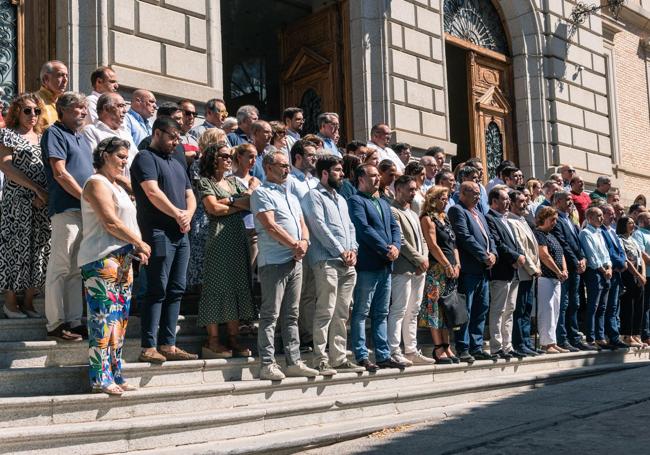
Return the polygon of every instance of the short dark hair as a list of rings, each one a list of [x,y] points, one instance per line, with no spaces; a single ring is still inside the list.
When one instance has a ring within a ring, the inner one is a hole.
[[[392,167],[396,167],[395,163],[391,160],[389,159],[385,159],[380,162],[379,162],[377,167],[380,172],[385,172],[392,168]]]
[[[420,162],[412,162],[407,165],[406,166],[404,172],[405,175],[414,176],[418,175],[422,172],[423,172],[425,168],[424,167]]]
[[[296,156],[299,155],[304,157],[305,153],[305,147],[312,147],[315,149],[319,148],[313,142],[306,140],[302,139],[296,141],[293,145],[290,151],[291,164],[295,164]]]
[[[335,166],[343,163],[343,160],[333,155],[324,155],[319,158],[316,163],[316,175],[318,179],[322,178],[323,171],[329,171]]]
[[[181,130],[181,127],[177,121],[168,116],[163,116],[161,117],[157,117],[153,124],[152,128],[152,132],[157,130],[164,131],[170,128],[179,131]]]
[[[435,185],[440,185],[441,180],[447,176],[449,175],[454,176],[453,172],[446,170],[445,170],[436,174],[434,180]]]
[[[366,163],[364,163],[357,167],[354,171],[354,186],[358,188],[359,182],[359,180],[367,174],[367,168],[371,167],[375,167],[374,165]]]
[[[441,153],[445,154],[445,152],[443,148],[439,146],[433,146],[429,148],[428,148],[425,153],[424,155],[427,156],[431,156],[433,157],[438,154]]]
[[[511,202],[515,202],[518,197],[524,195],[524,194],[522,191],[518,190],[512,190],[508,192],[508,195],[511,201]]]
[[[627,225],[631,217],[627,216],[628,215],[622,215],[617,222],[616,227],[616,231],[617,235],[623,235],[627,234]]]
[[[495,175],[500,178],[503,171],[503,170],[507,168],[508,167],[515,167],[515,163],[509,160],[504,160],[500,162],[500,164],[496,167],[495,171]]]
[[[473,173],[477,173],[478,174],[479,172],[477,168],[472,166],[465,163],[466,165],[460,169],[459,174],[459,179],[462,182],[463,179]]]
[[[346,178],[351,179],[353,178],[355,169],[361,164],[361,159],[357,156],[353,154],[347,154],[343,156],[342,162],[343,166],[343,171]]]
[[[396,153],[399,155],[403,151],[409,149],[411,149],[411,146],[407,143],[397,143],[391,146],[391,147],[394,151]]]
[[[178,111],[181,111],[181,107],[177,103],[173,102],[162,102],[159,106],[156,114],[157,118],[164,116],[170,117],[170,116]]]
[[[99,142],[99,143],[93,151],[93,167],[98,170],[104,165],[106,161],[104,157],[104,153],[113,154],[122,149],[129,151],[130,145],[129,141],[120,138],[116,136],[111,136]]]
[[[289,107],[284,110],[282,116],[282,120],[285,121],[288,119],[291,120],[298,113],[303,113],[302,109],[298,107]]]
[[[225,101],[223,99],[217,98],[212,98],[207,101],[205,105],[206,112],[208,111],[213,112],[217,112],[217,108],[215,104],[220,103],[225,105]]]
[[[465,162],[465,166],[471,166],[476,168],[476,164],[483,164],[481,158],[477,157],[472,157]],[[477,171],[478,173],[478,168]]]
[[[98,79],[105,79],[107,76],[107,70],[111,70],[113,69],[108,66],[100,66],[93,71],[90,76],[91,84],[94,87]]]
[[[515,172],[519,171],[519,169],[513,166],[507,166],[501,170],[501,175],[504,179],[507,178],[512,178],[512,176]]]
[[[488,195],[488,204],[491,205],[494,200],[499,199],[500,195],[500,192],[504,191],[508,192],[507,191],[503,186],[497,185],[491,189]]]
[[[346,152],[355,152],[361,147],[366,147],[367,145],[364,141],[354,140],[352,141],[346,145]]]
[[[400,175],[395,181],[394,184],[395,188],[407,185],[414,181],[415,181],[414,177],[410,175]]]

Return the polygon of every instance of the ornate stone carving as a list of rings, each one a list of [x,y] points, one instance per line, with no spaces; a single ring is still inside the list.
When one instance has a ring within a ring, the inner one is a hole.
[[[0,100],[5,103],[9,103],[15,96],[17,91],[17,75],[16,71],[17,59],[17,37],[16,8],[15,4],[9,0],[0,0]],[[0,109],[3,105],[0,101]]]
[[[498,13],[490,0],[444,0],[444,28],[445,32],[479,46],[508,55],[508,41]]]
[[[502,160],[504,156],[503,141],[500,129],[496,122],[493,121],[488,124],[485,135],[486,156],[487,166],[487,173],[488,179],[494,178],[496,174],[496,169]]]

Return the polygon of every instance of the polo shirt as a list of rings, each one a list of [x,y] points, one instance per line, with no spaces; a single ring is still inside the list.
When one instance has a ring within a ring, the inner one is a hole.
[[[335,142],[330,138],[318,133],[317,135],[323,142],[323,148],[332,155],[337,157],[342,158],[342,156]]]
[[[65,160],[65,167],[67,171],[82,189],[86,181],[94,172],[91,155],[87,153],[82,135],[78,132],[72,131],[63,124],[57,121],[46,130],[41,139],[41,151],[48,184],[48,215],[50,216],[72,210],[80,210],[80,200],[68,193],[54,178],[49,158],[54,158]]]
[[[138,149],[132,138],[128,129],[123,125],[116,130],[111,129],[110,127],[100,120],[97,120],[96,122],[85,127],[81,134],[84,139],[84,143],[87,152],[92,158],[93,152],[99,143],[103,140],[112,137],[118,137],[129,142],[129,155],[125,175],[128,175],[128,166],[130,166],[138,152]]]
[[[91,124],[96,122],[98,120],[97,109],[97,102],[99,98],[102,94],[94,90],[86,97],[88,114],[89,120]]]
[[[292,194],[287,192],[285,186],[266,181],[256,189],[251,196],[250,201],[251,212],[255,215],[255,227],[258,234],[258,266],[283,264],[293,260],[293,250],[273,238],[259,220],[257,215],[262,212],[273,211],[275,222],[284,229],[294,240],[302,239],[301,224],[302,211],[299,200]]]
[[[252,143],[252,141],[241,128],[237,128],[234,132],[227,134],[227,138],[232,147],[236,147],[235,146],[247,143]]]
[[[36,92],[36,96],[43,102],[44,110],[41,115],[41,117],[45,122],[48,127],[58,121],[58,114],[56,110],[56,102],[57,98],[54,93],[44,86],[40,86],[42,87]]]
[[[292,166],[292,168],[285,184],[287,191],[295,195],[301,201],[309,191],[317,187],[319,183],[318,179],[310,175],[306,175],[298,169]]]
[[[162,212],[152,204],[142,188],[141,183],[150,180],[156,181],[160,189],[174,206],[182,210],[187,210],[186,191],[192,188],[185,168],[174,157],[174,153],[165,155],[154,149],[149,148],[139,152],[133,162],[130,171],[137,208],[137,219],[144,241],[152,241],[154,231],[163,231],[172,241],[177,240],[183,236],[175,219]]]

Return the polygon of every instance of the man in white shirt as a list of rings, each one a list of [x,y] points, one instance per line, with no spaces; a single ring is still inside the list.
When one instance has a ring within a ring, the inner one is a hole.
[[[394,162],[400,174],[404,174],[405,166],[399,157],[389,146],[391,140],[392,134],[391,128],[386,124],[380,123],[375,125],[371,129],[371,138],[368,143],[368,147],[378,151],[379,155],[379,159],[380,163],[383,159],[388,159]]]
[[[94,123],[85,127],[82,133],[85,148],[91,157],[98,143],[107,138],[112,137],[116,137],[128,141],[130,145],[129,152],[128,164],[125,169],[125,175],[117,179],[127,190],[131,191],[129,171],[130,166],[138,151],[133,139],[129,130],[124,124],[124,120],[127,110],[126,104],[122,96],[117,93],[105,93],[99,97],[97,102],[98,118]]]
[[[90,124],[94,123],[98,118],[97,109],[97,103],[100,96],[105,93],[116,93],[119,87],[116,73],[109,66],[100,66],[91,73],[91,85],[94,87],[92,93],[86,97],[88,105],[88,111],[89,115],[86,120]]]

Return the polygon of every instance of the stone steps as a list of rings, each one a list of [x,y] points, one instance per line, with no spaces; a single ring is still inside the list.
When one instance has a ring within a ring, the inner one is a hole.
[[[204,402],[201,389],[188,390],[185,396],[167,390],[174,402],[149,403],[144,396],[148,393],[141,391],[118,398],[99,396],[94,404],[89,397],[56,397],[48,404],[35,405],[36,410],[30,418],[19,412],[28,412],[27,402],[14,399],[12,427],[3,428],[0,450],[17,454],[38,453],[42,455],[53,453],[82,454],[113,453],[140,450],[150,450],[201,443],[236,442],[241,449],[247,449],[237,437],[269,436],[282,431],[301,429],[317,432],[322,425],[346,424],[370,432],[375,428],[364,419],[396,416],[481,399],[494,398],[517,391],[524,391],[545,384],[615,371],[648,364],[647,352],[641,356],[605,354],[600,360],[601,364],[581,368],[547,369],[542,372],[525,373],[515,370],[500,376],[475,377],[437,382],[433,367],[421,367],[422,374],[411,373],[411,377],[426,376],[428,380],[410,384],[394,371],[376,375],[384,378],[375,384],[364,375],[338,380],[292,378],[278,384],[262,381],[222,384],[209,395],[217,401]],[[2,399],[4,422],[9,422],[12,411],[6,410],[12,399]],[[143,399],[142,407],[125,406],[122,410],[120,402]],[[550,367],[562,360],[551,362],[537,362]],[[492,364],[490,369],[498,371],[504,365]],[[77,410],[65,408],[71,406],[76,399]],[[164,409],[173,409],[173,413],[163,413]],[[46,409],[51,409],[52,415],[47,416]],[[46,415],[37,415],[38,409]]]

